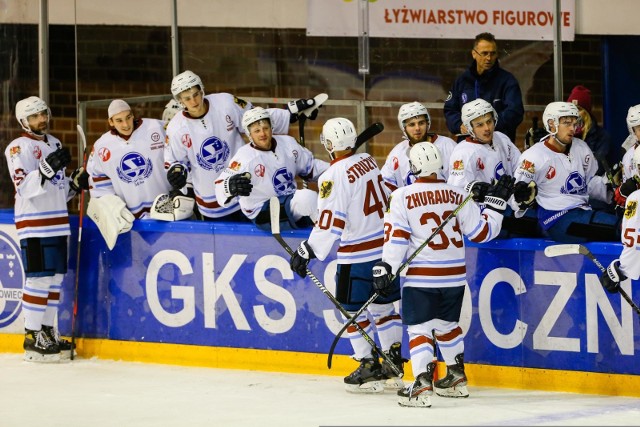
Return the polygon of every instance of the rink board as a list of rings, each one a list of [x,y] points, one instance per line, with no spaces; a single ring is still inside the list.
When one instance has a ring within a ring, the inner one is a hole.
[[[78,335],[84,338],[127,343],[162,343],[191,346],[216,347],[301,353],[326,354],[341,323],[340,316],[326,296],[308,279],[300,279],[289,270],[287,254],[270,234],[244,224],[216,224],[186,221],[175,223],[137,221],[131,233],[121,235],[113,251],[108,251],[94,224],[88,219],[83,228],[79,290]],[[640,364],[635,352],[638,324],[638,317],[620,296],[605,293],[598,281],[599,270],[588,258],[578,255],[547,258],[542,251],[553,242],[536,239],[513,239],[467,246],[468,287],[461,322],[464,331],[467,363],[501,367],[545,369],[608,374],[639,374]],[[0,216],[0,334],[22,333],[20,302],[22,277],[12,213],[5,211]],[[70,332],[77,234],[70,238],[71,268],[64,283],[59,322],[63,335]],[[312,261],[310,268],[331,292],[335,291],[335,260],[324,263]],[[621,250],[621,244],[592,243],[587,245],[603,265],[607,265]],[[294,248],[308,235],[304,232],[283,232],[283,237]],[[349,342],[343,338],[335,351],[339,355],[350,355]],[[630,283],[625,283],[626,290],[633,298]],[[71,227],[77,230],[77,220],[74,216]]]

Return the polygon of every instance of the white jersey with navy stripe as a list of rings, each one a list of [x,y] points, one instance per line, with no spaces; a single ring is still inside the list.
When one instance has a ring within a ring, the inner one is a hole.
[[[67,202],[70,195],[69,191],[68,180],[65,176],[65,169],[59,170],[51,180],[44,179],[39,170],[39,161],[63,146],[57,138],[47,134],[44,141],[25,133],[8,144],[5,152],[8,168],[16,192],[14,214],[17,233],[20,240],[35,237],[49,237],[70,235]]]
[[[91,177],[91,184],[90,193],[92,197],[100,197],[112,194],[119,196],[125,203],[128,209],[137,217],[150,210],[157,195],[169,193],[171,187],[167,180],[164,164],[164,152],[165,144],[164,121],[145,118],[138,121],[134,130],[126,140],[114,130],[104,133],[95,143],[87,164],[87,171]]]
[[[395,274],[401,264],[417,250],[463,201],[467,195],[465,191],[442,181],[422,177],[411,185],[399,188],[391,194],[390,207],[385,217],[385,237],[382,260],[390,265]],[[464,286],[466,282],[466,272],[465,249],[463,235],[475,242],[486,242],[493,239],[500,233],[502,224],[502,214],[490,209],[482,210],[473,200],[469,200],[460,210],[456,217],[451,219],[418,254],[408,266],[403,286],[427,288]]]
[[[355,264],[380,259],[382,253],[384,212],[388,202],[387,188],[384,183],[375,159],[367,153],[356,153],[332,161],[329,168],[321,175],[319,182],[318,207],[318,219],[310,235],[308,242],[318,259],[323,260],[329,255],[335,241],[338,240],[337,260],[338,264]]]

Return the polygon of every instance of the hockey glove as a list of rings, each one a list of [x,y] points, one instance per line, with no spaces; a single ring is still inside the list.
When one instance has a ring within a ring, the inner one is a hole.
[[[251,182],[251,174],[247,172],[244,173],[233,175],[225,179],[223,185],[223,190],[228,199],[237,196],[249,196],[252,190],[253,186]]]
[[[315,100],[312,98],[308,99],[301,99],[289,101],[287,105],[287,108],[291,114],[290,119],[290,123],[294,123],[298,120],[298,116],[302,111],[306,110],[315,105]],[[318,109],[314,109],[308,118],[313,121],[317,117]]]
[[[65,167],[69,164],[71,160],[71,156],[70,152],[68,148],[61,148],[48,155],[45,159],[41,157],[39,164],[39,169],[41,174],[43,178],[47,180],[51,180],[55,176],[57,172]]]
[[[384,297],[389,295],[392,291],[392,283],[391,266],[387,263],[383,261],[378,261],[374,266],[372,270],[373,278],[373,286],[378,294]]]
[[[186,185],[187,181],[187,170],[185,166],[181,164],[173,164],[169,169],[167,173],[167,179],[170,184],[174,190],[178,190],[182,188]]]
[[[472,181],[465,186],[466,191],[473,194],[472,197],[473,200],[478,203],[483,203],[487,192],[491,186],[491,184],[485,182],[477,181]]]
[[[534,181],[527,183],[523,181],[520,181],[515,184],[513,193],[515,202],[519,204],[519,208],[522,210],[529,208],[535,202],[535,198],[537,194],[537,187]]]
[[[533,117],[532,122],[532,126],[525,135],[525,149],[529,148],[536,143],[540,141],[540,140],[548,135],[548,133],[544,127],[538,127],[538,123],[539,117]]]
[[[488,208],[498,212],[503,213],[507,206],[507,201],[513,193],[515,180],[511,175],[503,174],[496,184],[491,186],[488,190],[484,200],[484,204]]]
[[[72,190],[78,193],[84,190],[89,190],[89,174],[85,171],[84,167],[80,167],[72,172],[69,184]]]
[[[600,277],[600,281],[602,285],[607,291],[611,293],[615,293],[619,292],[620,283],[628,278],[620,271],[620,263],[619,259],[615,259],[607,268],[606,271],[602,273]]]
[[[316,257],[312,249],[306,240],[301,242],[295,253],[291,257],[290,262],[290,266],[291,270],[298,274],[301,278],[305,278],[307,274],[307,267],[310,260]]]
[[[623,184],[616,188],[614,194],[614,199],[617,206],[623,207],[625,206],[627,197],[632,193],[638,189],[638,184],[634,177],[626,180]]]

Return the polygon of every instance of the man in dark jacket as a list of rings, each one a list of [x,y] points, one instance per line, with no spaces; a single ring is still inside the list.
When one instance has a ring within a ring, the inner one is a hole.
[[[515,77],[511,73],[499,67],[497,44],[494,36],[489,33],[481,33],[476,36],[472,53],[473,60],[469,68],[460,76],[455,81],[444,104],[444,112],[448,129],[454,134],[464,134],[468,133],[461,120],[461,107],[466,103],[481,98],[492,104],[498,115],[499,119],[496,126],[496,130],[506,134],[511,140],[515,141],[517,127],[522,122],[524,113],[521,90]]]

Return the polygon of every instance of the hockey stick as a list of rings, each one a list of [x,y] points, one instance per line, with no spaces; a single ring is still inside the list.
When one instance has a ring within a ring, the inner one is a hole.
[[[295,253],[282,237],[280,233],[280,203],[277,197],[270,198],[270,208],[271,230],[274,237],[287,253],[291,256]],[[338,310],[348,319],[349,315],[348,313],[331,293],[307,267],[306,271],[308,276],[314,283],[329,299]],[[382,352],[373,339],[356,322],[356,327],[367,343],[370,344],[374,353],[380,356],[391,365],[396,375],[401,375],[400,371],[395,366],[384,352]]]
[[[307,116],[304,114],[300,114],[298,119],[298,123],[299,127],[298,126],[299,134],[299,144],[303,147],[305,147],[305,143],[304,128],[306,122]],[[303,178],[302,185],[303,183],[303,189],[307,189],[308,187],[308,182],[307,180]]]
[[[454,217],[459,213],[462,208],[472,197],[472,193],[470,193],[451,213],[414,252],[398,269],[395,275],[393,275],[390,280],[392,283],[400,274],[449,222]],[[366,310],[368,306],[376,300],[379,296],[379,292],[374,292],[374,293],[353,316],[345,324],[335,337],[330,348],[328,356],[328,366],[331,367],[331,359],[336,346],[342,335],[351,324],[354,324],[355,320]]]
[[[306,147],[304,129],[307,118],[311,116],[315,110],[319,109],[322,104],[328,99],[328,95],[325,93],[320,93],[314,97],[314,105],[307,109],[300,111],[298,115],[299,133],[299,143],[302,147]],[[304,189],[308,188],[308,181],[305,179],[303,179],[303,187]]]
[[[380,133],[384,130],[384,125],[380,122],[376,122],[368,127],[362,132],[357,136],[356,140],[355,145],[352,151],[355,152],[365,143]]]
[[[559,244],[546,247],[544,252],[547,257],[554,257],[566,255],[583,255],[587,257],[599,268],[602,273],[606,273],[606,268],[599,262],[588,248],[580,244]],[[620,287],[617,289],[622,296],[636,312],[640,315],[640,307],[637,306],[626,292]]]
[[[84,202],[85,190],[81,190],[79,212],[79,221],[77,247],[76,258],[76,265],[74,291],[74,298],[72,311],[71,328],[71,348],[70,359],[73,360],[75,351],[75,330],[78,307],[79,269],[80,271],[81,246],[84,212]],[[87,143],[85,134],[83,128],[79,125],[76,126],[83,146],[83,168],[86,169],[87,160],[86,149]]]

